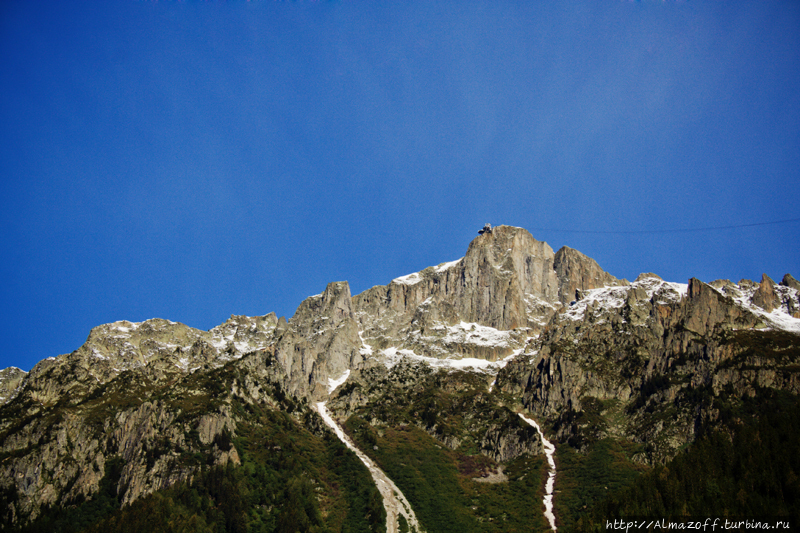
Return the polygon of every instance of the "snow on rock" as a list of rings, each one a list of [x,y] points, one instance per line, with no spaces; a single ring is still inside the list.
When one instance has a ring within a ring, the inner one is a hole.
[[[599,289],[593,289],[585,292],[583,298],[569,307],[560,317],[575,321],[579,321],[583,320],[587,309],[592,309],[598,306],[605,309],[616,309],[620,308],[624,305],[627,294],[627,287],[607,287]]]
[[[466,343],[490,347],[507,347],[511,339],[511,331],[504,331],[474,323],[467,323],[462,321],[457,325],[448,327],[439,326],[446,329],[446,333],[442,341],[448,344]]]
[[[560,315],[562,319],[577,321],[583,320],[587,310],[596,316],[604,310],[618,309],[625,305],[630,292],[641,288],[645,291],[647,298],[657,304],[664,305],[678,303],[688,295],[688,284],[666,282],[657,277],[643,275],[628,286],[616,286],[586,291],[581,299],[573,303]],[[772,288],[781,304],[770,312],[752,302],[760,285],[752,282],[744,281],[737,285],[725,280],[719,280],[708,284],[712,289],[731,299],[739,306],[759,316],[769,328],[800,334],[800,319],[792,315],[796,310],[792,302],[800,302],[799,291],[790,287],[776,285]]]
[[[423,280],[418,271],[414,273],[410,274],[400,277],[393,279],[392,282],[398,284],[409,285],[413,285],[418,283]]]
[[[544,514],[548,521],[553,531],[557,530],[555,522],[555,516],[553,510],[553,497],[556,474],[556,467],[554,458],[555,450],[555,446],[548,440],[544,436],[538,424],[533,420],[525,416],[521,413],[518,413],[521,419],[530,425],[534,427],[539,435],[545,451],[550,470],[545,488],[545,493],[543,500],[545,510]]]
[[[444,271],[449,269],[458,264],[464,258],[460,258],[460,259],[454,261],[443,263],[439,265],[435,268],[435,272],[438,273],[444,272]]]
[[[688,284],[684,284],[664,281],[657,277],[641,277],[628,286],[612,286],[589,290],[585,291],[582,298],[578,301],[573,303],[561,314],[562,318],[575,321],[582,321],[588,308],[595,314],[600,310],[620,309],[624,306],[630,292],[639,289],[644,289],[648,300],[655,298],[655,303],[662,304],[677,303],[688,294]]]
[[[350,369],[347,369],[338,379],[328,378],[328,393],[331,394],[338,386],[342,384],[346,381],[350,374]]]
[[[773,329],[783,330],[788,332],[800,334],[800,318],[796,318],[792,315],[787,302],[799,302],[800,292],[793,288],[779,285],[773,287],[776,294],[781,301],[781,305],[769,312],[753,303],[753,298],[759,286],[759,284],[741,283],[737,285],[711,286],[716,290],[724,295],[731,297],[738,305],[759,316]]]
[[[393,279],[392,283],[407,285],[414,285],[423,280],[422,272],[415,272],[410,274]],[[425,269],[426,273],[431,271],[431,268],[434,273],[441,273],[459,264],[463,258],[453,261],[440,264],[438,266]]]
[[[365,358],[369,357],[373,355],[373,351],[372,346],[365,343],[363,336],[363,332],[359,330],[359,338],[361,341],[362,345],[359,351],[360,355],[364,356]]]
[[[411,350],[405,349],[398,349],[395,347],[390,347],[380,351],[383,358],[384,363],[387,369],[391,369],[404,358],[406,358],[426,364],[433,368],[451,370],[466,370],[485,373],[495,373],[501,368],[507,365],[510,360],[517,354],[517,352],[499,361],[489,361],[484,359],[472,358],[446,358],[442,359],[418,355]]]
[[[29,373],[22,370],[17,367],[12,366],[4,369],[0,370],[0,405],[1,405],[13,399],[19,392],[23,385],[24,379]]]

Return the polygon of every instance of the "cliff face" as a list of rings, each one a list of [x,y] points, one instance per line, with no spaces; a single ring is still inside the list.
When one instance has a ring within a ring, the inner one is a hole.
[[[669,283],[647,273],[631,283],[610,276],[592,259],[567,247],[556,252],[521,228],[501,226],[472,240],[463,259],[423,269],[352,297],[347,282],[330,283],[321,294],[307,298],[288,321],[271,313],[260,317],[236,316],[208,332],[158,318],[139,323],[122,321],[93,328],[85,344],[73,353],[41,361],[29,374],[13,368],[0,371],[0,488],[9,504],[3,519],[12,524],[36,518],[42,509],[93,498],[112,464],[121,465],[116,488],[123,505],[192,477],[208,466],[242,462],[236,438],[242,425],[253,426],[253,412],[284,413],[316,435],[324,431],[309,403],[324,400],[336,418],[361,421],[377,435],[414,426],[455,454],[479,454],[496,466],[544,452],[538,435],[514,413],[523,408],[535,415],[556,442],[581,451],[603,437],[641,444],[633,460],[647,464],[667,461],[694,439],[699,425],[713,423],[719,415],[718,398],[732,390],[754,396],[766,388],[800,395],[800,284],[787,274],[778,285],[765,275],[760,282]]]
[[[557,426],[560,439],[615,436],[647,444],[647,453],[638,460],[662,462],[671,458],[679,448],[692,441],[697,425],[718,415],[711,399],[731,387],[744,394],[755,395],[758,388],[767,387],[800,394],[800,383],[796,365],[798,323],[791,320],[789,311],[798,299],[797,289],[763,283],[717,281],[710,285],[692,278],[687,285],[664,282],[653,274],[644,274],[628,286],[589,291],[562,314],[554,317],[542,335],[528,346],[529,356],[515,358],[498,376],[498,387],[522,398],[526,408]],[[599,418],[590,424],[573,423],[587,407],[598,411]],[[668,422],[656,414],[669,412]],[[700,396],[710,401],[705,404],[696,401]]]
[[[445,357],[454,352],[464,355],[495,360],[506,356],[522,346],[527,338],[540,332],[550,319],[570,300],[560,294],[577,288],[585,289],[625,283],[602,271],[595,261],[573,250],[562,249],[556,255],[546,243],[538,241],[522,228],[500,226],[472,240],[464,258],[395,279],[390,285],[374,287],[354,298],[354,309],[366,342],[378,349],[393,346],[412,349],[433,357]],[[478,331],[477,336],[468,335],[473,329]],[[491,332],[509,332],[493,336]]]
[[[316,399],[327,398],[328,379],[339,376],[346,370],[359,367],[363,362],[358,326],[352,308],[348,282],[329,283],[323,294],[307,298],[299,307],[275,345],[275,353],[288,389],[291,393]]]

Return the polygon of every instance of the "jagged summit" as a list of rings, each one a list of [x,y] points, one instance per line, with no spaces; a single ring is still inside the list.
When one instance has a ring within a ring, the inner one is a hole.
[[[599,267],[595,261],[574,250],[563,248],[556,255],[548,244],[537,240],[523,228],[501,225],[481,234],[471,242],[463,258],[394,279],[389,285],[374,287],[354,297],[354,306],[365,337],[381,347],[386,346],[386,337],[424,335],[463,323],[474,324],[504,331],[526,329],[533,333],[540,331],[565,304],[574,299],[574,292],[622,283]]]

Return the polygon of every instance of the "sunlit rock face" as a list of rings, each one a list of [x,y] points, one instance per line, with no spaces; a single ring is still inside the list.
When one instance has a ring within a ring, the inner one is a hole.
[[[307,298],[298,308],[294,316],[289,320],[287,329],[276,342],[275,353],[290,392],[316,399],[327,398],[328,379],[340,375],[347,369],[360,367],[363,362],[358,324],[352,309],[352,300],[348,282],[335,282],[328,285],[322,294]]]
[[[601,269],[595,261],[574,250],[564,248],[555,255],[549,244],[535,240],[525,229],[509,226],[499,226],[474,238],[463,258],[394,279],[389,285],[375,287],[353,298],[355,311],[363,332],[363,336],[375,349],[396,346],[398,337],[403,347],[419,350],[426,355],[437,357],[453,353],[495,360],[511,353],[523,345],[528,337],[538,334],[553,316],[557,314],[571,298],[561,294],[623,283]],[[505,335],[493,333],[486,327],[498,332],[511,332]],[[476,336],[461,332],[477,331]]]

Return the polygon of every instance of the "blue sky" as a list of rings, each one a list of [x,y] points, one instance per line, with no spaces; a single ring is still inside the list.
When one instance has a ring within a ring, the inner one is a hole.
[[[522,226],[557,250],[564,245],[583,251],[615,276],[631,279],[648,270],[672,281],[782,277],[787,271],[800,278],[798,187],[800,179],[800,3],[793,1],[641,1],[594,0],[561,2],[172,2],[110,1],[87,3],[5,0],[0,7],[0,255],[0,368],[13,365],[29,370],[38,360],[77,349],[95,325],[123,319],[139,321],[158,316],[208,330],[234,314],[291,316],[304,297],[321,292],[329,281],[349,280],[353,294],[432,264],[458,259],[484,222]],[[795,222],[700,231],[662,232],[783,221]]]

